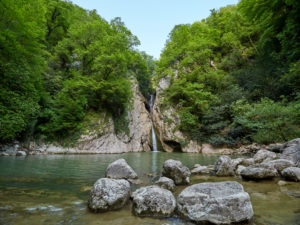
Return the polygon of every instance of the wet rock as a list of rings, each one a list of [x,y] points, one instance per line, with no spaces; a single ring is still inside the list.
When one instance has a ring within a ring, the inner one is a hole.
[[[284,144],[284,148],[282,153],[280,157],[280,158],[289,160],[293,162],[297,167],[300,167],[300,138],[299,138],[292,140]]]
[[[16,156],[26,156],[27,155],[25,151],[17,151]]]
[[[133,202],[133,213],[138,216],[162,217],[167,217],[171,216],[175,209],[176,205],[176,201],[171,191],[164,189],[154,185],[155,186],[151,186],[143,187],[137,190],[132,194]]]
[[[105,175],[107,178],[120,179],[137,179],[138,177],[136,173],[127,163],[125,159],[120,159],[118,160],[117,160],[108,165]]]
[[[234,172],[231,164],[232,162],[230,157],[226,156],[220,156],[216,162],[215,161],[214,169],[216,173],[217,176],[233,176],[234,174]]]
[[[277,170],[274,167],[264,164],[257,164],[247,167],[240,171],[240,175],[244,178],[247,179],[258,180],[267,179],[271,179],[280,175],[278,174]]]
[[[283,159],[276,159],[278,160],[273,160],[268,162],[262,163],[265,164],[270,167],[274,167],[280,174],[282,170],[288,167],[290,167],[294,166],[294,163],[289,160]]]
[[[206,166],[202,166],[198,164],[197,163],[191,171],[191,174],[196,175],[201,175],[205,174],[205,175],[210,173],[210,169]],[[196,166],[197,165],[199,166]]]
[[[172,179],[165,177],[160,177],[158,181],[155,182],[155,184],[165,189],[167,189],[171,191],[173,191],[175,187],[174,181]]]
[[[175,184],[177,185],[184,184],[188,184],[190,183],[190,179],[189,179],[191,174],[190,170],[179,161],[177,160],[168,159],[170,160],[165,161],[163,165],[163,170],[162,172],[163,176],[167,177],[173,180],[174,180]]]
[[[282,176],[289,180],[291,180],[299,182],[300,180],[300,168],[296,167],[289,167],[281,171]]]
[[[255,162],[256,163],[260,163],[264,161],[276,159],[276,153],[266,150],[259,150],[254,156],[253,158]]]
[[[88,203],[88,206],[92,211],[97,212],[103,212],[112,210],[116,210],[122,208],[127,202],[130,196],[130,183],[126,180],[123,179],[119,180],[106,178],[102,178],[98,180],[97,180],[93,187],[91,191],[90,196]]]
[[[180,193],[177,199],[177,207],[181,216],[197,223],[228,224],[249,220],[253,217],[253,209],[250,200],[249,193],[245,192],[242,185],[233,181],[229,181],[225,182],[205,183],[196,184],[186,188]]]

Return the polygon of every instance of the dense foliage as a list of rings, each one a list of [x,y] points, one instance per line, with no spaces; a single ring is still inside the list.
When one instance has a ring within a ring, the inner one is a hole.
[[[138,39],[128,30],[119,17],[108,23],[94,11],[87,11],[67,1],[55,0],[0,0],[0,142],[10,141],[16,138],[26,139],[37,136],[49,139],[55,139],[78,134],[82,127],[82,121],[88,111],[105,112],[110,115],[118,122],[120,118],[125,118],[132,96],[130,85],[133,75],[138,80],[141,91],[147,96],[151,92],[150,77],[153,70],[153,59],[145,54],[138,52],[135,48],[139,43]]]
[[[237,6],[230,6],[216,10],[212,10],[210,15],[207,19],[191,24],[175,26],[170,35],[157,66],[155,81],[165,76],[171,76],[171,86],[163,93],[166,97],[164,104],[172,104],[180,114],[181,122],[178,128],[187,134],[192,139],[217,145],[234,145],[254,141],[262,143],[268,143],[287,140],[299,136],[300,132],[299,105],[300,69],[300,2],[295,0],[241,0]]]

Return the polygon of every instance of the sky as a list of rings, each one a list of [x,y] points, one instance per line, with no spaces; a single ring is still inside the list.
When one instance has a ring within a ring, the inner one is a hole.
[[[196,21],[199,21],[209,16],[211,8],[219,9],[221,7],[238,3],[238,0],[72,0],[72,2],[86,9],[92,10],[96,9],[98,13],[102,17],[108,21],[116,17],[120,17],[130,31],[137,36],[141,43],[138,49],[144,51],[148,54],[153,56],[158,60],[170,32],[176,24],[190,24]]]

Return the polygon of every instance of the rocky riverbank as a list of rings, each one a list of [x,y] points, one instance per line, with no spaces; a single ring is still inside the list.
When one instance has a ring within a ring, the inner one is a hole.
[[[251,224],[254,213],[250,197],[248,193],[244,191],[244,188],[240,181],[247,182],[250,180],[257,182],[258,186],[262,180],[270,180],[277,183],[281,186],[287,184],[287,181],[300,182],[300,139],[295,139],[283,145],[280,151],[259,150],[252,158],[237,158],[233,159],[228,156],[220,156],[213,165],[203,166],[196,164],[191,170],[180,161],[171,159],[167,160],[163,163],[161,176],[156,178],[156,182],[147,186],[143,186],[142,182],[137,182],[138,178],[137,174],[127,163],[124,159],[117,160],[108,165],[105,174],[106,178],[101,178],[97,180],[90,194],[90,198],[88,202],[88,207],[94,212],[106,212],[112,210],[117,210],[129,204],[134,215],[140,217],[147,217],[162,218],[178,216],[187,221],[191,221],[196,223],[223,224],[234,224],[238,223]],[[190,176],[204,177],[211,176],[224,177],[224,181],[220,182],[199,182],[190,186]],[[235,177],[234,181],[228,177]]]

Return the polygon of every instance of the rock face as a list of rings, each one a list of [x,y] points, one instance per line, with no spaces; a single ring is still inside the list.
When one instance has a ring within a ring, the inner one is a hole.
[[[286,159],[287,159],[291,161],[298,167],[300,167],[300,138],[299,138],[292,140],[284,144],[284,145],[281,157],[279,158]]]
[[[240,175],[244,178],[247,179],[258,180],[267,179],[271,179],[280,175],[278,174],[277,170],[273,167],[265,164],[256,164],[251,166],[250,166],[240,171]]]
[[[111,210],[116,210],[122,208],[127,202],[130,196],[130,185],[128,181],[124,180],[118,180],[106,178],[102,178],[98,180],[97,180],[93,187],[91,191],[90,196],[88,203],[88,206],[92,211],[97,212],[103,212]]]
[[[160,177],[158,181],[155,182],[155,184],[165,189],[167,189],[171,191],[173,191],[175,187],[174,181],[172,179],[165,177]]]
[[[276,153],[266,150],[259,150],[254,156],[253,158],[255,162],[256,163],[260,163],[264,161],[272,160],[276,158]]]
[[[183,144],[188,139],[182,132],[178,130],[177,126],[181,121],[176,109],[172,106],[168,105],[167,107],[163,107],[161,103],[163,102],[163,98],[162,94],[164,90],[170,86],[171,76],[166,76],[160,80],[157,86],[156,91],[156,97],[153,108],[153,122],[155,127],[159,134],[159,138],[161,143],[164,150],[168,152],[178,151],[183,152],[194,152],[198,153],[201,152],[201,146],[197,142],[193,141]]]
[[[137,190],[132,194],[133,202],[133,211],[135,215],[139,216],[162,217],[166,217],[170,216],[174,212],[176,205],[176,201],[172,193],[168,190],[161,188],[157,186],[146,186],[148,187],[143,187]]]
[[[215,171],[217,176],[232,176],[234,175],[234,171],[232,165],[232,161],[230,157],[226,156],[222,156],[218,158],[219,159],[215,162],[214,169]]]
[[[185,184],[189,184],[190,180],[189,178],[190,178],[191,173],[189,169],[180,162],[181,161],[175,160],[170,159],[166,161],[165,161],[163,165],[163,169],[162,172],[163,176],[167,177],[171,179],[175,182],[176,185]]]
[[[296,167],[289,167],[287,168],[282,171],[282,176],[286,178],[287,179],[299,182],[300,180],[300,168]]]
[[[249,193],[245,192],[242,185],[236,182],[229,181],[227,182],[205,183],[196,184],[186,188],[179,194],[177,201],[177,207],[179,212],[183,217],[198,223],[229,224],[249,220],[253,217],[253,209],[250,200]]]
[[[105,114],[101,115],[97,122],[96,121],[98,129],[88,130],[85,135],[82,135],[78,141],[79,145],[74,148],[65,148],[51,144],[50,145],[31,143],[31,149],[39,151],[45,151],[52,154],[59,153],[82,154],[91,153],[115,153],[136,152],[151,151],[151,124],[149,112],[146,110],[145,106],[146,100],[139,91],[137,81],[132,80],[131,84],[131,88],[133,92],[133,103],[132,107],[128,113],[127,118],[129,122],[129,132],[127,133],[121,132],[120,134],[116,134],[112,118]]]
[[[125,159],[120,159],[118,160],[117,160],[108,165],[105,175],[107,178],[120,179],[137,179],[138,177],[136,173],[127,163]]]

